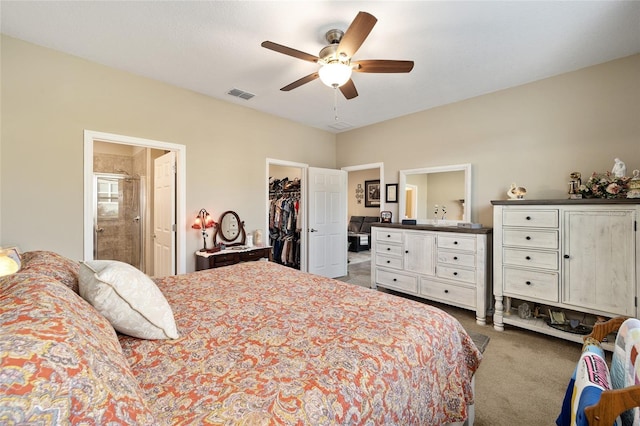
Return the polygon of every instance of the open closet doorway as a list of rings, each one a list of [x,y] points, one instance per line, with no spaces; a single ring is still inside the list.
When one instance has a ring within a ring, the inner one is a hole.
[[[306,188],[305,177],[308,165],[300,163],[271,159],[267,159],[267,222],[266,226],[267,234],[265,238],[266,243],[272,246],[272,255],[273,261],[302,271],[307,271],[306,242],[306,221],[305,202],[306,198],[304,192]]]
[[[175,225],[185,222],[185,203],[186,147],[182,145],[132,137],[85,130],[84,141],[84,168],[85,180],[84,203],[84,260],[107,259],[119,260],[130,264],[149,275],[160,276],[186,272],[186,233]],[[174,188],[170,202],[163,201],[165,212],[159,215],[154,188],[154,162],[168,153],[175,157],[171,171]],[[155,252],[155,226],[158,215],[172,222],[165,226],[171,235],[161,262]]]
[[[333,278],[344,276],[347,272],[346,227],[346,171],[311,167],[305,164],[267,158],[266,169],[266,223],[267,237],[266,242],[274,247],[274,261],[284,264],[283,253],[288,253],[284,244],[278,242],[277,238],[283,238],[282,233],[278,226],[283,227],[282,218],[278,216],[277,208],[286,208],[287,197],[297,197],[297,180],[299,176],[299,200],[291,206],[297,206],[296,217],[296,229],[299,233],[299,247],[293,246],[300,258],[299,270]],[[294,194],[286,194],[289,187]],[[288,231],[284,231],[284,238],[288,238]],[[275,188],[270,183],[276,183]]]
[[[384,167],[383,163],[371,163],[360,165],[344,167],[341,169],[348,172],[347,220],[348,224],[348,266],[370,261],[371,256],[371,224],[380,220],[380,212],[385,210],[385,197]],[[377,185],[377,199],[371,200],[371,194],[364,193],[373,185]],[[366,205],[369,200],[369,206]]]

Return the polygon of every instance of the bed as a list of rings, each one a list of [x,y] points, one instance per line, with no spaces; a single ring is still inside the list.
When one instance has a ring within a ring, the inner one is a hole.
[[[96,362],[120,365],[121,370],[95,375],[121,378],[120,382],[108,381],[102,386],[113,387],[112,394],[128,391],[127,398],[92,415],[75,411],[97,410],[100,405],[86,398],[60,411],[70,419],[105,419],[105,412],[113,424],[258,424],[319,425],[330,424],[414,424],[437,425],[466,421],[473,399],[472,378],[482,359],[479,351],[457,320],[439,309],[414,301],[295,270],[263,260],[154,280],[172,310],[178,337],[173,339],[141,339],[107,330],[104,321],[90,333],[102,333],[98,340],[107,340],[112,332],[120,348],[109,346],[110,356],[96,357],[96,350],[78,352]],[[40,320],[10,313],[12,293],[17,293],[21,310],[29,294],[40,311],[52,306],[51,298],[73,304],[65,309],[55,308],[56,315],[81,313],[81,317],[69,319],[54,340],[77,352],[78,331],[65,329],[85,326],[96,311],[73,291],[73,285],[57,284],[51,273],[40,277],[31,270],[0,282],[2,297],[0,305],[2,370],[0,374],[0,424],[9,406],[23,422],[39,411],[27,401],[55,401],[28,392],[53,392],[51,385],[38,390],[4,374],[18,362],[25,370],[25,353],[12,353],[11,343],[25,338],[25,333],[35,340],[49,338],[50,333],[35,333]],[[65,393],[64,385],[56,384],[55,393]],[[28,322],[30,331],[26,333],[19,317]],[[43,285],[53,288],[48,297]],[[47,364],[52,358],[39,353]],[[126,362],[112,361],[120,355]],[[59,380],[59,374],[47,379]],[[34,351],[47,351],[39,346]]]

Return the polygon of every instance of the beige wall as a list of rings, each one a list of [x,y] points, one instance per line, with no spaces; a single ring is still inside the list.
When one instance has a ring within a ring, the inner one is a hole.
[[[385,180],[388,184],[398,182],[398,170],[466,163],[472,163],[472,220],[492,226],[492,199],[506,199],[506,192],[513,181],[528,189],[527,199],[566,198],[570,173],[577,170],[587,177],[594,171],[602,172],[611,170],[615,156],[626,162],[628,173],[640,167],[640,54],[532,83],[339,134],[337,138],[337,166],[384,161]],[[388,204],[388,208],[397,216],[397,204]]]
[[[216,217],[225,210],[235,210],[245,222],[248,229],[263,228],[266,221],[265,195],[266,158],[306,163],[312,166],[334,168],[336,159],[334,135],[236,105],[107,67],[2,35],[1,55],[2,94],[1,164],[0,245],[18,245],[23,250],[48,249],[76,259],[83,257],[83,133],[85,129],[187,145],[186,217],[189,222],[203,206]],[[193,253],[201,243],[199,235],[190,229],[190,223],[177,225],[187,233],[187,253]],[[188,257],[186,270],[193,270],[196,262]]]
[[[360,203],[358,205],[356,198],[356,189],[358,184],[360,184],[364,190],[365,187],[364,182],[368,180],[378,180],[380,177],[380,171],[378,167],[374,169],[369,169],[353,171],[348,172],[347,196],[348,204],[348,217],[356,215],[357,216],[379,216],[380,211],[380,207],[365,207],[365,202],[364,193]]]
[[[491,199],[503,199],[511,181],[527,188],[529,198],[565,198],[569,172],[580,171],[587,177],[592,171],[610,171],[615,156],[624,159],[629,171],[640,167],[640,54],[608,63],[335,135],[239,106],[119,71],[2,35],[0,166],[0,245],[19,245],[23,250],[49,249],[79,260],[82,256],[83,198],[83,131],[87,129],[187,145],[187,221],[204,206],[215,216],[226,210],[235,210],[252,230],[265,224],[265,157],[303,163],[318,167],[338,167],[384,162],[385,183],[397,183],[399,170],[470,162],[473,166],[472,221],[492,225]],[[199,235],[182,223],[187,236],[187,254],[199,249]],[[397,221],[397,203],[386,205]],[[187,259],[187,270],[193,270],[193,260]]]

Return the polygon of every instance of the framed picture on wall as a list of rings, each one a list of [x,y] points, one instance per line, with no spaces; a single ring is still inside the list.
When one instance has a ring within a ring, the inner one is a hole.
[[[386,187],[386,202],[392,203],[396,203],[398,202],[397,197],[398,184],[387,184]]]
[[[365,207],[380,207],[381,194],[380,185],[380,180],[370,180],[365,182]]]

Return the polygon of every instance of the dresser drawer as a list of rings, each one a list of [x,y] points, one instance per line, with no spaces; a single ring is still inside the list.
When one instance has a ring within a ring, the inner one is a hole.
[[[441,278],[448,279],[468,283],[475,284],[475,271],[473,270],[464,269],[453,266],[447,266],[439,264],[437,267],[436,277]]]
[[[532,267],[554,270],[558,270],[559,265],[558,252],[550,252],[529,250],[523,249],[505,248],[503,254],[503,264],[508,265]]]
[[[557,209],[543,210],[515,210],[505,209],[503,213],[503,226],[521,226],[532,227],[553,228],[557,228],[559,223],[559,213]]]
[[[465,306],[475,308],[476,302],[476,290],[472,287],[465,287],[422,279],[420,282],[420,294],[426,297],[453,303],[459,306]]]
[[[519,229],[505,229],[503,232],[503,244],[509,246],[515,246],[533,248],[554,249],[558,249],[558,231],[552,230],[547,231],[541,230]]]
[[[531,297],[554,302],[558,302],[558,294],[559,278],[558,273],[535,271],[505,267],[504,270],[504,292],[510,294],[527,297]]]
[[[375,272],[376,276],[376,284],[385,287],[396,289],[414,294],[418,294],[418,281],[416,276],[412,276],[376,268]]]
[[[375,265],[399,269],[403,269],[403,257],[388,256],[390,255],[375,254]]]
[[[437,257],[438,263],[444,263],[448,264],[468,267],[475,268],[475,254],[465,253],[455,252],[457,251],[438,250]]]
[[[377,243],[376,246],[376,252],[378,253],[397,256],[401,256],[402,254],[402,246],[397,244],[390,244],[383,242],[381,243]]]
[[[402,243],[403,239],[403,232],[400,230],[387,229],[373,228],[375,231],[375,238],[377,242],[387,242]]]
[[[440,248],[461,250],[468,251],[475,251],[475,238],[464,237],[456,236],[450,236],[438,235],[437,240],[437,247]]]

